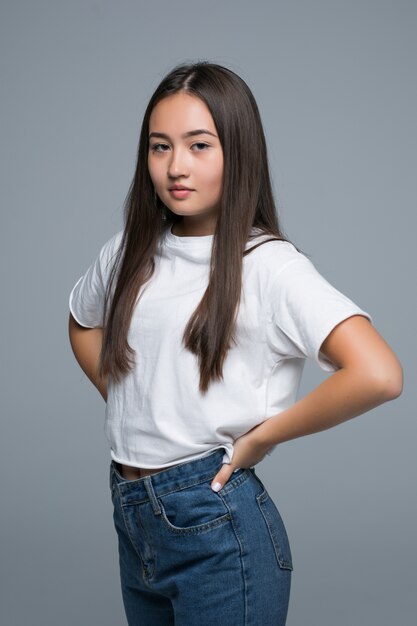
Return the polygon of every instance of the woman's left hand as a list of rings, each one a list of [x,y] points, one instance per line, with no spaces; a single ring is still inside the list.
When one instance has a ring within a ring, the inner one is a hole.
[[[216,492],[220,490],[226,483],[235,470],[239,468],[251,468],[261,461],[265,456],[271,445],[267,445],[261,441],[257,433],[258,425],[234,441],[234,448],[232,462],[229,464],[224,463],[221,468],[215,476],[211,484],[211,488]]]

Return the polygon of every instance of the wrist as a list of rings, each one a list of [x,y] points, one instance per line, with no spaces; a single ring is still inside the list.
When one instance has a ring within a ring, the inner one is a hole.
[[[257,428],[256,433],[257,439],[260,445],[265,448],[269,449],[281,443],[279,436],[277,425],[275,418],[278,417],[275,415],[268,418],[261,423]]]

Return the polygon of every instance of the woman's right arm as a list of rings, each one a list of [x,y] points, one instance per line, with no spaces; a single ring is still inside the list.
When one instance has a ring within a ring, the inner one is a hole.
[[[107,403],[107,377],[101,378],[98,375],[99,356],[101,351],[102,344],[103,328],[86,328],[78,324],[78,323],[70,312],[69,319],[69,336],[72,349],[78,363],[84,372],[100,393]]]

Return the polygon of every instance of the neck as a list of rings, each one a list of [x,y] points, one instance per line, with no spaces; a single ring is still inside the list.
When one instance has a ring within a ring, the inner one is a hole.
[[[172,225],[171,230],[172,234],[182,237],[192,237],[214,235],[215,227],[215,222],[201,221],[194,220],[190,221],[189,219],[183,218],[182,220]]]

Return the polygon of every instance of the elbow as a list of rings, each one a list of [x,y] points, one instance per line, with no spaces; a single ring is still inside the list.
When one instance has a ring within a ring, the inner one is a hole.
[[[381,395],[386,402],[397,398],[402,394],[403,388],[403,370],[401,364],[399,363],[396,365],[391,367],[383,373],[378,374],[376,383]]]

